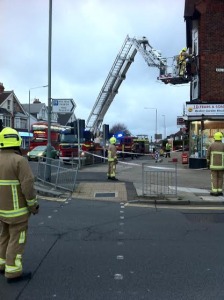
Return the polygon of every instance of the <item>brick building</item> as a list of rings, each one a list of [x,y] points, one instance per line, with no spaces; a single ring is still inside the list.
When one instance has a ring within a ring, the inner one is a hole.
[[[188,121],[190,145],[190,153],[191,157],[202,158],[206,157],[206,149],[211,142],[215,131],[222,131],[224,134],[224,29],[224,0],[185,0],[185,7],[184,16],[186,23],[186,35],[187,47],[193,55],[193,59],[191,63],[190,101],[186,103],[186,112],[185,119]]]

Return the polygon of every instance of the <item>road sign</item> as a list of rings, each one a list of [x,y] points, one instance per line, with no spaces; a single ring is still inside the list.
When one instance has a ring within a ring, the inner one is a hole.
[[[76,106],[76,105],[73,99],[52,99],[52,111],[56,113],[72,113],[74,110]]]

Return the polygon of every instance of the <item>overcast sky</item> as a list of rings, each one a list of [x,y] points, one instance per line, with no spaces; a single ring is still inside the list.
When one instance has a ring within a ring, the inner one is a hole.
[[[163,57],[173,57],[186,45],[186,34],[184,17],[184,8],[185,0],[53,0],[52,29],[52,85],[51,94],[52,98],[73,98],[77,106],[75,110],[76,117],[87,120],[115,59],[127,35],[131,37],[147,37],[151,46],[156,49],[161,51]],[[32,101],[35,97],[47,104],[48,88],[32,88],[48,84],[48,34],[49,0],[0,0],[0,34],[1,38],[0,47],[0,81],[5,86],[5,90],[13,90],[21,103],[28,103],[30,89]],[[184,103],[189,100],[189,85],[166,85],[158,81],[159,69],[148,66],[138,52],[119,90],[104,119],[104,123],[112,126],[119,122],[125,124],[132,134],[147,134],[154,137],[156,113],[156,109],[145,109],[145,107],[157,109],[157,121],[158,133],[164,134],[165,126],[167,135],[179,130],[176,124],[177,116],[182,116]]]

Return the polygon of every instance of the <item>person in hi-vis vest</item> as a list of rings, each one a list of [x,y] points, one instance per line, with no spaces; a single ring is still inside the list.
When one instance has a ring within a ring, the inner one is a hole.
[[[7,127],[0,131],[0,272],[4,274],[8,283],[16,282],[23,280],[27,280],[31,278],[31,272],[23,272],[22,258],[27,238],[28,220],[31,214],[37,214],[39,207],[36,197],[36,192],[34,188],[34,176],[26,158],[22,156],[20,148],[22,140],[17,131],[11,128]]]
[[[116,139],[115,137],[111,137],[109,141],[110,143],[110,145],[108,147],[108,174],[107,172],[108,179],[113,180],[119,180],[115,177],[116,175],[116,165],[118,161],[117,158],[117,150],[115,145],[116,143]]]
[[[216,132],[214,135],[214,142],[208,147],[207,154],[207,163],[208,167],[211,171],[211,190],[210,194],[214,196],[219,196],[223,195],[223,185],[224,165],[224,145],[222,142],[223,134],[220,132]]]

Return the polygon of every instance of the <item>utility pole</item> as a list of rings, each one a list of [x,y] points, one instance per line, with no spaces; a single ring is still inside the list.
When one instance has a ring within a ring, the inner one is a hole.
[[[51,159],[50,161],[51,153],[51,113],[52,109],[51,104],[51,56],[52,36],[52,0],[49,0],[49,29],[48,48],[48,134],[47,145],[47,149],[46,158],[47,156],[46,165],[46,176],[45,180],[49,182],[51,182]]]

